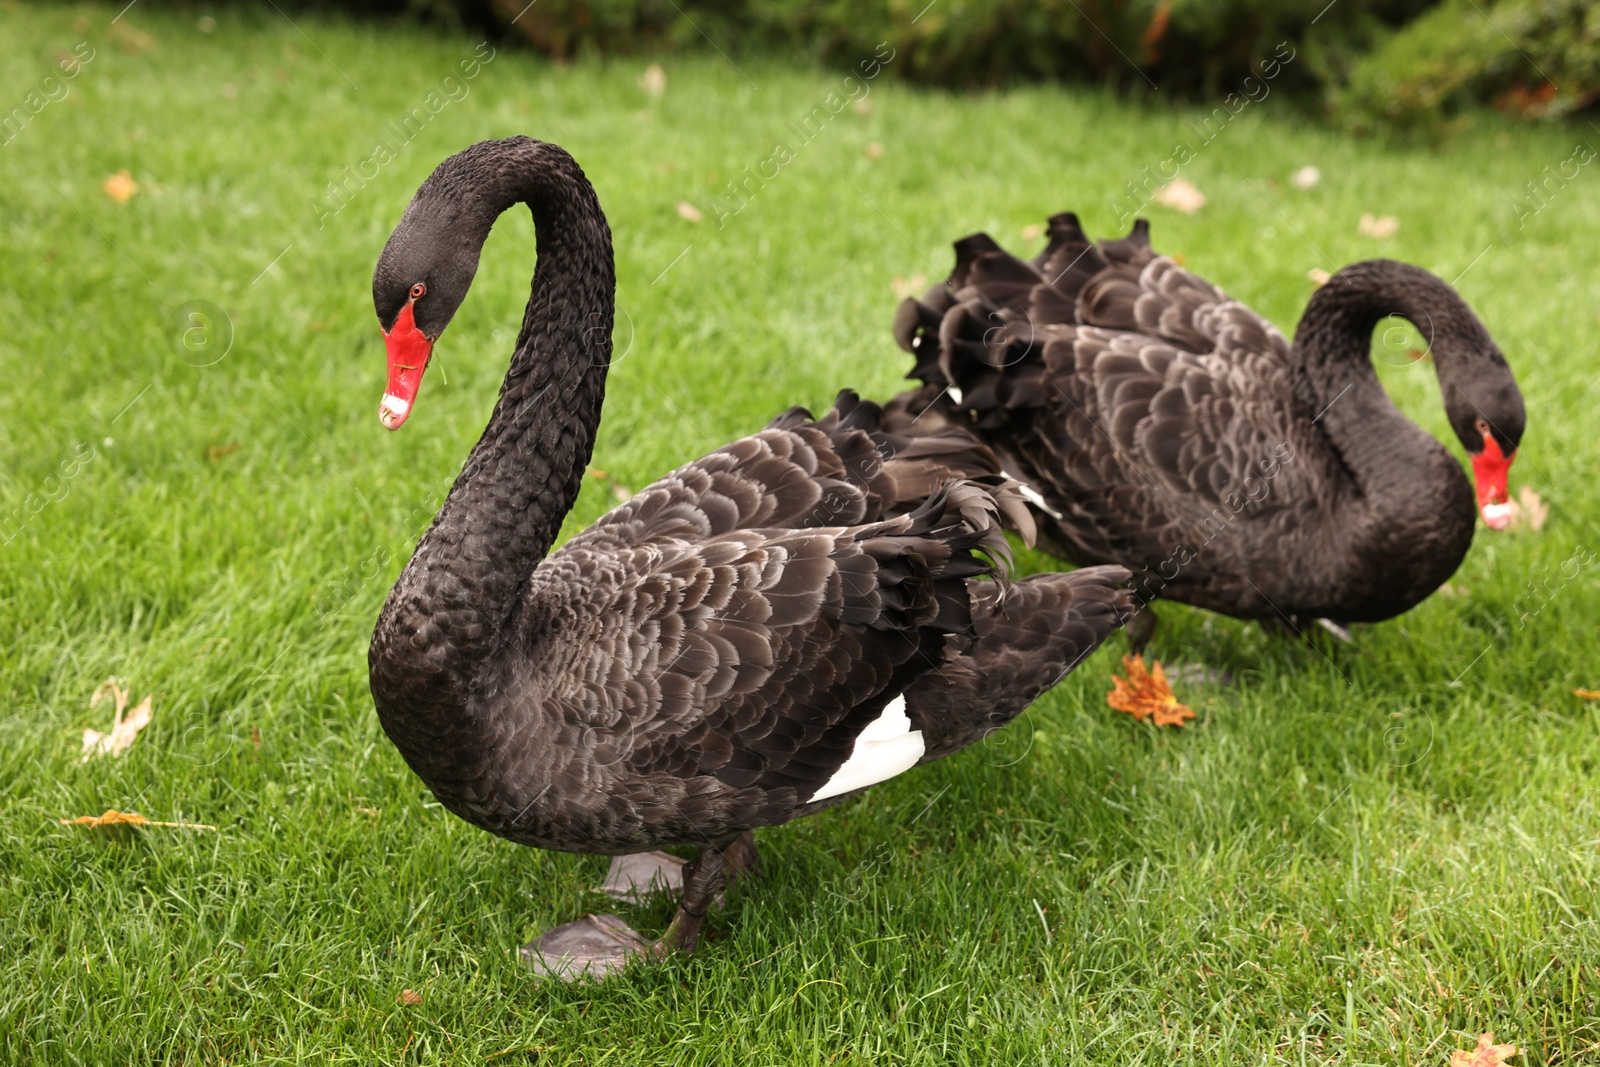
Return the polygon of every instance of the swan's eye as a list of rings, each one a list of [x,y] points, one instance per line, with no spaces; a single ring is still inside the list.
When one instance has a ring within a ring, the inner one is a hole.
[[[1491,428],[1487,421],[1481,418],[1476,421],[1475,426],[1476,430],[1481,434],[1486,435],[1490,433]]]
[[[412,286],[409,297],[413,300],[421,298],[426,293],[426,288],[424,284],[419,282]]]

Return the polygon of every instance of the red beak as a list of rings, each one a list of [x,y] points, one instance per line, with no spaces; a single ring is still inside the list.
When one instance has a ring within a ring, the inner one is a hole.
[[[1511,518],[1508,489],[1508,471],[1516,456],[1515,450],[1510,456],[1505,455],[1498,442],[1488,430],[1483,431],[1484,449],[1472,456],[1477,501],[1484,521],[1491,529],[1502,529],[1509,525]]]
[[[392,328],[384,333],[387,351],[388,371],[387,387],[380,408],[380,419],[387,430],[396,430],[405,422],[412,408],[434,344],[415,324],[412,305],[409,301],[401,310]]]

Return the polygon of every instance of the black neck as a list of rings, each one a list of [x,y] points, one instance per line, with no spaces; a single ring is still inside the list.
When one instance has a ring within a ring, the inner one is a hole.
[[[599,421],[610,357],[615,281],[610,231],[593,189],[574,160],[558,147],[524,138],[478,144],[443,164],[421,189],[406,216],[427,232],[431,220],[446,219],[454,234],[433,237],[469,243],[472,266],[495,218],[514,203],[527,203],[536,223],[538,260],[522,328],[494,412],[439,513],[389,597],[371,650],[373,665],[383,661],[385,677],[404,686],[409,698],[458,699],[480,682],[484,662],[493,661],[516,613],[520,594],[552,544],[579,491]]]
[[[1466,365],[1488,339],[1480,323],[1450,287],[1422,269],[1393,261],[1375,260],[1354,264],[1341,271],[1315,292],[1296,330],[1292,370],[1297,399],[1339,454],[1366,497],[1405,492],[1421,478],[1438,479],[1440,445],[1399,411],[1383,388],[1369,358],[1373,330],[1384,317],[1397,316],[1414,323],[1429,345],[1450,408],[1453,382],[1472,371]]]

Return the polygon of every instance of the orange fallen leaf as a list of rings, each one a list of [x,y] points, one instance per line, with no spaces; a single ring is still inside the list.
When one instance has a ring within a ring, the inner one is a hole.
[[[676,207],[677,213],[684,219],[693,223],[701,223],[704,219],[703,214],[692,204],[687,201],[679,201]]]
[[[864,149],[865,156],[870,159],[878,159],[882,157],[884,153],[883,146],[878,142],[870,142]]]
[[[1208,200],[1205,196],[1192,182],[1180,177],[1156,190],[1153,198],[1156,202],[1185,214],[1193,214],[1199,211]]]
[[[397,997],[397,1003],[403,1006],[416,1006],[421,1004],[423,999],[420,993],[408,988],[403,990]]]
[[[1358,231],[1363,236],[1384,240],[1391,238],[1397,233],[1400,225],[1398,218],[1394,216],[1375,216],[1370,213],[1363,213],[1358,224]]]
[[[1307,272],[1308,279],[1313,281],[1318,287],[1327,284],[1331,279],[1331,274],[1327,271],[1321,268],[1313,268]]]
[[[656,63],[651,63],[639,78],[639,84],[651,97],[659,97],[663,95],[667,84],[667,77],[662,67]]]
[[[139,190],[138,184],[131,176],[130,172],[125,169],[105,179],[102,184],[102,190],[110,199],[119,204],[127,204]]]
[[[1572,689],[1573,694],[1581,699],[1590,700],[1600,700],[1600,690],[1594,690],[1579,688]]]
[[[1034,223],[1024,226],[1021,232],[1023,239],[1031,241],[1037,239],[1043,235],[1044,229],[1042,225]]]
[[[1152,667],[1147,671],[1141,656],[1123,656],[1122,663],[1128,678],[1113,675],[1113,688],[1105,700],[1111,708],[1131,714],[1140,722],[1152,717],[1156,726],[1178,726],[1196,717],[1191,709],[1177,701],[1159,661],[1153,661]]]
[[[1518,1055],[1518,1048],[1511,1044],[1494,1044],[1494,1034],[1490,1032],[1479,1036],[1475,1050],[1456,1050],[1451,1053],[1448,1067],[1502,1067],[1506,1059]]]
[[[86,762],[95,756],[109,753],[113,757],[120,756],[132,745],[138,734],[152,720],[152,696],[148,695],[124,717],[128,694],[113,676],[100,685],[91,696],[90,707],[95,707],[108,695],[113,695],[116,704],[111,732],[105,734],[88,727],[84,730],[82,738],[83,753],[80,762]]]
[[[207,824],[150,820],[139,813],[126,813],[113,809],[107,809],[101,816],[80,816],[73,818],[62,818],[58,821],[63,825],[82,825],[94,828],[101,828],[120,825],[165,827],[215,831],[217,827]]]

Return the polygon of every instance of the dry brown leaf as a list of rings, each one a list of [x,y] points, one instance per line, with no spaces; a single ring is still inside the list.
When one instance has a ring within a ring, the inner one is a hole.
[[[1044,229],[1042,225],[1036,223],[1023,226],[1021,233],[1023,239],[1031,241],[1037,239],[1043,235]]]
[[[102,184],[102,189],[105,195],[118,204],[127,204],[139,190],[138,184],[131,176],[130,172],[124,169],[104,180]]]
[[[115,708],[111,732],[105,734],[88,727],[84,730],[82,739],[83,753],[80,762],[86,762],[95,756],[109,753],[113,757],[120,756],[132,745],[138,734],[152,719],[152,696],[148,695],[124,717],[128,694],[113,676],[100,685],[91,696],[90,707],[94,708],[108,695],[114,696]]]
[[[208,824],[151,820],[138,813],[126,813],[113,809],[108,809],[101,815],[58,819],[62,825],[82,825],[94,828],[102,828],[121,825],[166,827],[214,831],[218,828]]]
[[[149,34],[135,28],[128,21],[113,21],[111,28],[112,36],[116,38],[122,52],[126,54],[135,54],[155,48],[155,39]]]
[[[1111,708],[1132,714],[1139,722],[1151,717],[1157,726],[1180,726],[1188,719],[1195,719],[1195,712],[1177,701],[1159,661],[1153,661],[1151,668],[1147,670],[1141,656],[1124,656],[1122,662],[1127,678],[1113,674],[1113,688],[1105,700]]]
[[[640,76],[638,80],[639,85],[652,97],[659,97],[663,95],[667,82],[667,77],[662,67],[658,64],[652,62]]]
[[[854,111],[859,115],[864,116],[869,116],[873,110],[873,104],[865,96],[854,101],[852,106]]]
[[[882,157],[884,153],[883,145],[877,142],[871,142],[865,147],[864,153],[868,159],[878,159]]]
[[[1572,689],[1573,694],[1581,699],[1590,700],[1600,700],[1600,690],[1594,690],[1579,688]]]
[[[1307,278],[1312,281],[1319,287],[1328,283],[1331,279],[1331,274],[1327,271],[1321,268],[1313,268],[1307,272]]]
[[[240,445],[236,442],[230,442],[226,444],[209,446],[207,450],[207,456],[212,462],[216,462],[227,456],[239,451]]]
[[[1180,177],[1156,190],[1153,198],[1156,202],[1185,214],[1194,214],[1204,207],[1208,199],[1196,186],[1185,178]]]
[[[403,990],[396,998],[399,1005],[406,1006],[416,1006],[421,1004],[423,999],[420,993],[408,988]]]
[[[1451,1053],[1448,1067],[1501,1067],[1509,1057],[1518,1055],[1518,1048],[1513,1044],[1494,1044],[1494,1035],[1491,1031],[1478,1037],[1475,1050],[1456,1050]]]
[[[1529,486],[1522,485],[1516,499],[1509,501],[1510,511],[1509,527],[1514,528],[1526,528],[1536,532],[1541,530],[1547,519],[1549,510],[1548,506],[1543,504],[1541,496]]]
[[[1291,184],[1297,189],[1306,190],[1313,188],[1320,183],[1321,177],[1320,169],[1312,165],[1306,165],[1295,171],[1290,180]]]
[[[619,482],[612,485],[612,492],[616,500],[620,503],[625,503],[632,499],[633,493],[629,488]]]
[[[586,470],[586,476],[602,479],[608,478],[607,472],[599,468],[591,467]]]
[[[891,288],[896,298],[901,300],[922,294],[928,284],[925,274],[917,273],[908,277],[894,276],[891,282]]]
[[[677,212],[683,219],[693,223],[698,223],[703,222],[704,217],[700,210],[687,201],[679,201],[676,206]]]
[[[1398,231],[1400,223],[1396,216],[1375,216],[1370,213],[1364,213],[1359,220],[1358,229],[1362,236],[1383,240],[1393,238]]]

